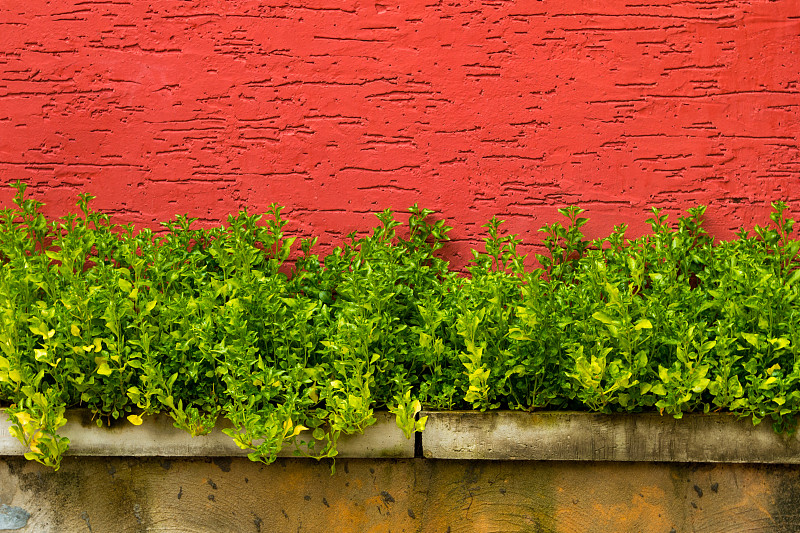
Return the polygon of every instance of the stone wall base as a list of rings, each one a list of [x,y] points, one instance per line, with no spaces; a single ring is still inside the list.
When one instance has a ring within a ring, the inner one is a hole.
[[[66,457],[59,473],[17,457],[0,458],[0,531],[25,524],[17,530],[24,533],[97,532],[430,532],[435,533],[520,531],[531,532],[645,532],[800,531],[800,471],[796,466],[782,465],[601,462],[437,460],[423,459],[340,459],[332,476],[330,462],[283,458],[268,467],[242,458],[136,458]]]

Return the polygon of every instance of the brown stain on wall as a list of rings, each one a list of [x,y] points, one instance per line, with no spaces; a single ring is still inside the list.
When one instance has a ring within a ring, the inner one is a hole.
[[[21,533],[78,532],[284,532],[491,532],[510,531],[552,533],[635,531],[656,533],[738,531],[763,532],[800,530],[800,476],[795,467],[724,464],[601,463],[515,461],[337,460],[335,475],[328,464],[299,459],[281,459],[269,467],[238,458],[222,463],[204,459],[66,458],[59,473],[18,458],[1,458],[0,463],[0,503],[23,508],[32,515]]]

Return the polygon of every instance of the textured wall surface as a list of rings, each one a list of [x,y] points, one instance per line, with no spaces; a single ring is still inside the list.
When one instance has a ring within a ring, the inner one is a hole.
[[[639,1],[375,0],[242,1],[4,0],[0,5],[0,183],[24,179],[55,214],[69,209],[80,190],[99,196],[96,207],[113,213],[117,221],[150,225],[184,211],[213,223],[244,205],[260,210],[273,201],[287,206],[288,229],[298,235],[321,234],[323,243],[374,223],[370,212],[388,207],[402,210],[415,202],[440,211],[456,227],[451,255],[462,264],[466,247],[482,234],[479,226],[496,213],[531,243],[540,224],[557,219],[554,208],[576,202],[589,210],[591,235],[606,234],[616,222],[629,221],[632,233],[643,233],[649,206],[665,207],[671,214],[698,203],[709,204],[709,228],[724,238],[741,225],[765,222],[770,200],[784,198],[800,209],[800,4],[797,0]],[[12,192],[2,191],[0,205],[8,204]]]
[[[23,526],[18,533],[129,533],[140,532],[223,533],[342,532],[367,533],[465,533],[474,532],[599,533],[618,532],[673,533],[749,532],[754,533],[794,532],[800,530],[800,477],[795,467],[742,465],[546,462],[389,460],[338,460],[334,476],[328,465],[306,460],[282,459],[267,467],[239,458],[165,460],[124,458],[67,458],[58,473],[19,458],[0,458],[0,531],[5,517],[9,523]]]

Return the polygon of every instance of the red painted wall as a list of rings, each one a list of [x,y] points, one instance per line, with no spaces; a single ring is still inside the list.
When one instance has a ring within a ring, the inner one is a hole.
[[[727,237],[740,226],[764,221],[770,200],[786,199],[800,211],[800,4],[797,0],[641,1],[305,0],[301,2],[85,0],[77,1],[5,0],[0,4],[0,183],[25,180],[53,214],[68,210],[81,190],[97,195],[96,207],[113,213],[116,220],[150,225],[182,211],[215,222],[244,205],[260,210],[272,201],[286,205],[290,231],[300,235],[320,234],[328,244],[351,230],[372,227],[372,211],[390,207],[400,210],[415,202],[440,211],[455,226],[452,258],[462,265],[490,215],[498,214],[529,242],[539,240],[534,229],[557,218],[554,208],[576,202],[593,218],[587,232],[597,237],[625,220],[633,233],[643,233],[649,206],[665,207],[671,214],[698,203],[709,204],[709,226],[718,236]],[[0,205],[8,205],[12,190],[3,186]]]

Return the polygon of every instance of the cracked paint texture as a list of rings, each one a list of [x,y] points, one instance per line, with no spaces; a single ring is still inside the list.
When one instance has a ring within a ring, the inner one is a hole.
[[[673,216],[694,205],[707,203],[709,228],[718,237],[730,237],[740,226],[766,222],[771,200],[784,199],[800,211],[800,4],[797,0],[633,1],[548,0],[524,2],[497,0],[407,1],[308,0],[304,2],[83,0],[55,2],[7,0],[0,4],[0,185],[23,179],[54,215],[71,209],[78,191],[98,195],[95,207],[112,214],[115,220],[149,226],[183,212],[212,225],[243,206],[262,211],[272,201],[287,206],[288,231],[299,236],[320,235],[324,248],[353,230],[366,230],[378,221],[369,213],[389,207],[400,211],[415,203],[439,211],[455,228],[448,254],[460,266],[482,237],[481,224],[496,214],[527,242],[539,242],[535,229],[558,218],[555,208],[577,203],[588,210],[590,236],[606,235],[619,222],[629,222],[631,235],[644,233],[650,206],[661,207]],[[14,191],[3,186],[0,205],[7,205]]]

